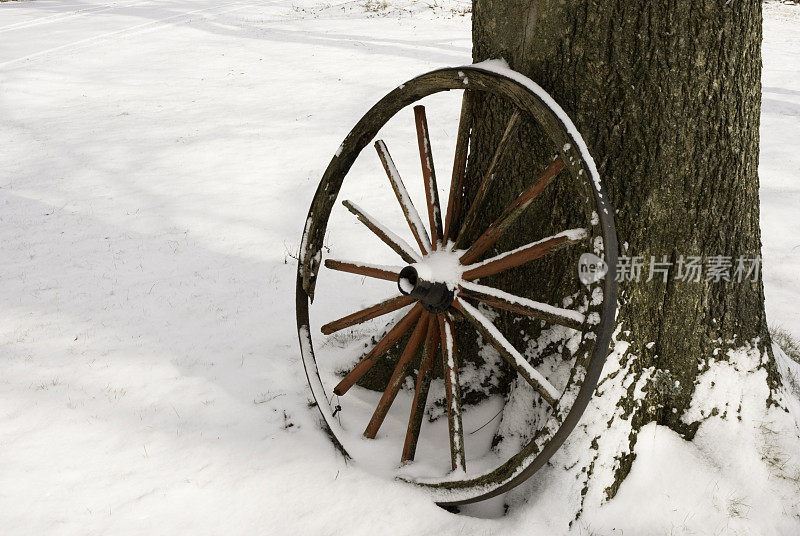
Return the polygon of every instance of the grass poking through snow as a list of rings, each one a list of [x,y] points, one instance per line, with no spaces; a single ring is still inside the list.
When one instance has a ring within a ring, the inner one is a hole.
[[[770,332],[773,342],[777,344],[790,358],[799,363],[800,363],[800,342],[789,332],[785,329],[779,326],[773,326],[770,330]]]

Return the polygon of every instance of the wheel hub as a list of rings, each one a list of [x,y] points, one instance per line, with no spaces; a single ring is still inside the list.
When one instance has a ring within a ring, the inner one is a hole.
[[[416,297],[424,308],[431,313],[443,313],[449,308],[455,298],[455,291],[461,282],[463,267],[459,260],[459,252],[454,252],[441,247],[424,255],[421,261],[407,266],[401,270],[398,276],[398,287],[402,294]]]
[[[398,281],[398,289],[405,295],[410,295],[418,299],[425,309],[432,313],[441,313],[447,310],[453,301],[454,297],[454,291],[449,288],[447,283],[438,281],[429,281],[422,278],[417,270],[412,264],[402,269],[399,274]]]

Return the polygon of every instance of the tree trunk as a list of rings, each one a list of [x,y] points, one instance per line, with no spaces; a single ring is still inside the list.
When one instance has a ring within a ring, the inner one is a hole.
[[[567,0],[475,0],[473,6],[473,60],[501,58],[542,86],[566,110],[586,140],[616,209],[616,224],[622,256],[643,256],[642,279],[621,282],[619,320],[622,330],[617,339],[629,342],[622,374],[613,380],[622,385],[643,385],[644,403],[634,401],[632,386],[617,404],[624,410],[613,417],[629,421],[629,441],[614,454],[614,481],[603,490],[606,498],[613,497],[631,467],[637,430],[655,420],[691,440],[699,423],[681,418],[689,406],[698,374],[707,368],[710,357],[723,358],[727,349],[753,343],[763,351],[771,389],[778,381],[771,356],[761,280],[706,281],[708,263],[717,255],[731,258],[733,277],[737,258],[760,256],[758,177],[761,54],[761,10],[760,1],[614,2]],[[516,137],[524,155],[507,164],[503,185],[494,191],[481,220],[485,227],[542,168],[548,154],[537,132],[523,128]],[[556,303],[571,292],[576,267],[557,258],[516,273],[504,283],[519,294]],[[479,101],[466,189],[473,193],[510,113],[500,102]],[[518,245],[568,227],[573,200],[567,187],[555,186],[525,220],[527,236],[516,236],[499,248]],[[701,281],[681,281],[677,266],[681,257],[702,256],[704,267]],[[651,256],[672,263],[664,283],[659,275],[647,283]]]

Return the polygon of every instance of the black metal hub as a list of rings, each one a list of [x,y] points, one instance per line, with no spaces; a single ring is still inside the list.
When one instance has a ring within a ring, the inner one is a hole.
[[[416,269],[412,266],[407,266],[401,270],[398,279],[398,287],[401,293],[417,298],[426,310],[432,313],[441,313],[447,310],[454,299],[454,293],[444,282],[432,282],[422,279],[419,275]]]

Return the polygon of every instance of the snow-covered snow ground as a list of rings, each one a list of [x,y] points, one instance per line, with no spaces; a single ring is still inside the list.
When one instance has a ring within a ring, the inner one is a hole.
[[[567,447],[551,467],[511,496],[510,514],[501,520],[455,516],[435,506],[420,492],[345,462],[318,427],[299,357],[294,317],[295,255],[311,195],[326,164],[355,120],[390,87],[430,68],[470,62],[468,2],[353,2],[331,5],[312,2],[98,1],[43,0],[0,3],[0,296],[0,534],[503,534],[562,533],[567,527],[559,519],[574,492],[561,482],[558,464],[580,456]],[[742,352],[710,368],[696,396],[699,408],[721,403],[710,385],[725,386],[744,402],[744,425],[760,429],[758,444],[738,443],[738,426],[709,420],[691,445],[665,429],[650,425],[638,436],[636,464],[615,501],[589,508],[571,530],[583,534],[800,534],[799,454],[774,431],[788,420],[746,405],[762,395],[757,356]],[[800,299],[800,7],[767,3],[765,13],[761,178],[764,272],[769,320],[800,337],[796,305]],[[781,363],[800,385],[798,369],[781,356]],[[740,383],[732,370],[755,371]]]

